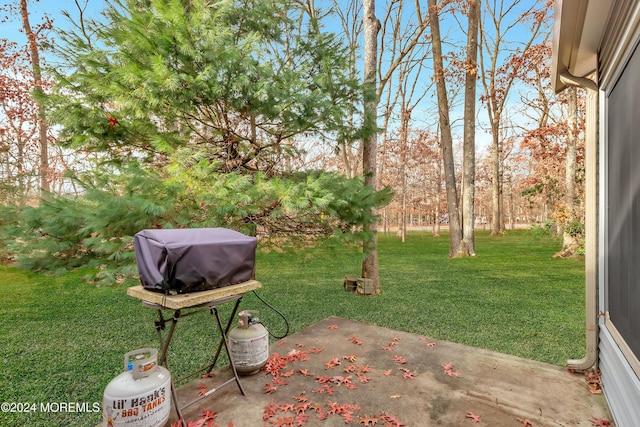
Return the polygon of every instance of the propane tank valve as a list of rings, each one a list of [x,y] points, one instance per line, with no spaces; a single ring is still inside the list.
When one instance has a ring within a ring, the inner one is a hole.
[[[244,310],[237,314],[239,318],[237,327],[233,328],[228,334],[230,351],[230,355],[233,360],[236,371],[241,374],[251,374],[256,373],[265,365],[268,358],[268,332],[265,327],[261,324],[257,315],[258,311],[252,310]]]
[[[238,327],[246,329],[252,325],[260,323],[258,316],[257,318],[258,311],[254,310],[242,310],[238,315],[239,318]]]

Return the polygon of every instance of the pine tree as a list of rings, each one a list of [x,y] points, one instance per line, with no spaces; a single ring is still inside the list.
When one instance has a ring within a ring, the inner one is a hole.
[[[65,47],[59,52],[65,62],[58,75],[59,84],[46,102],[51,122],[61,126],[61,143],[67,147],[94,153],[95,163],[78,168],[73,178],[84,191],[78,196],[47,196],[38,208],[29,208],[23,217],[21,238],[17,243],[23,265],[42,270],[68,269],[84,265],[100,267],[98,279],[108,282],[135,273],[131,236],[143,228],[226,227],[250,234],[308,242],[310,237],[338,236],[349,239],[362,239],[362,226],[372,222],[371,209],[388,201],[389,195],[366,186],[362,177],[350,179],[325,171],[288,172],[283,166],[287,157],[295,154],[288,141],[293,137],[311,135],[332,139],[359,138],[370,130],[345,125],[361,103],[362,87],[350,77],[349,53],[333,34],[320,32],[318,22],[308,18],[295,2],[283,1],[115,0],[106,8],[102,22],[86,22],[83,34],[64,33]]]
[[[150,0],[142,8],[139,1],[129,0],[106,10],[106,24],[87,23],[98,39],[91,44],[81,35],[66,34],[67,47],[62,52],[70,69],[75,70],[68,76],[60,75],[59,97],[53,100],[57,108],[56,120],[66,128],[63,135],[69,146],[111,154],[114,158],[146,152],[155,162],[159,154],[170,155],[176,148],[186,146],[196,147],[219,164],[219,171],[246,170],[269,170],[282,155],[282,141],[306,133],[328,133],[344,131],[345,116],[354,110],[358,95],[357,83],[348,77],[348,53],[333,35],[320,33],[310,25],[297,30],[295,3],[285,2],[181,0]]]

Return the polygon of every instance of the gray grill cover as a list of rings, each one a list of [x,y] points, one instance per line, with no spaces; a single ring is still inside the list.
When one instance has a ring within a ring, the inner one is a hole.
[[[254,278],[257,239],[232,230],[221,228],[201,228],[197,229],[172,229],[142,230],[134,236],[135,255],[141,282],[144,288],[149,290],[168,293],[184,293],[208,290],[245,282]]]

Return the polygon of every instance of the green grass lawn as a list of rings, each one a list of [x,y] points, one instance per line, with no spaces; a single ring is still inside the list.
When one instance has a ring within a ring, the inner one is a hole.
[[[328,316],[339,316],[564,366],[567,359],[583,357],[584,349],[584,263],[582,259],[553,259],[552,255],[559,249],[560,241],[552,238],[535,238],[523,230],[492,238],[487,232],[477,232],[477,258],[448,260],[448,236],[434,237],[427,233],[411,233],[404,245],[395,237],[379,236],[379,251],[382,294],[372,297],[359,297],[342,289],[344,275],[359,274],[361,257],[356,249],[331,244],[298,253],[259,252],[257,262],[257,278],[264,285],[258,294],[284,314],[294,332]],[[122,355],[132,349],[149,346],[158,348],[156,331],[153,326],[156,314],[125,294],[126,286],[98,287],[82,282],[83,272],[51,277],[0,266],[0,402],[100,402],[106,384],[122,370]],[[170,355],[174,378],[206,363],[217,343],[213,322],[204,314],[182,319]],[[0,426],[94,425],[101,421],[101,413],[36,413],[0,413]],[[251,293],[243,298],[241,309],[259,309],[261,321],[277,336],[285,331],[284,321]],[[222,316],[227,315],[230,307],[222,307]]]

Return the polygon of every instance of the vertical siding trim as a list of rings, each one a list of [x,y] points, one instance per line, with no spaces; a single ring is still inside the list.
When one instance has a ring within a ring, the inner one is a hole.
[[[632,52],[634,47],[640,38],[640,3],[636,0],[617,0],[613,8],[606,27],[604,33],[599,53],[598,64],[600,80],[599,85],[610,90],[620,75]]]
[[[623,72],[635,48],[640,41],[640,3],[636,0],[617,0],[612,8],[604,33],[598,56],[598,77],[601,90],[600,108],[599,185],[599,202],[598,235],[599,269],[598,273],[599,291],[599,311],[606,314],[608,309],[607,256],[607,214],[608,198],[606,192],[609,171],[607,167],[608,143],[608,96]],[[626,345],[612,323],[606,319],[600,319],[599,338],[599,365],[604,394],[614,417],[615,425],[619,427],[637,427],[640,416],[640,380],[638,371],[640,364],[634,354],[630,360],[621,348]]]

